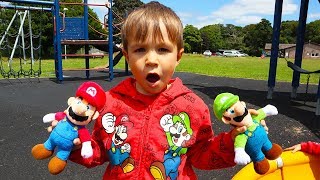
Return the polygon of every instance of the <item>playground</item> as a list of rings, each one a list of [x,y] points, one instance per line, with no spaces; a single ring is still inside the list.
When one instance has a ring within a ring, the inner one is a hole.
[[[86,26],[90,17],[87,6],[102,6],[112,12],[112,1],[108,4],[90,4],[85,0],[81,3],[70,3],[83,6],[84,16],[79,18],[66,17],[59,5],[69,5],[58,1],[25,1],[15,0],[16,3],[30,3],[31,7],[7,5],[5,8],[17,10],[12,17],[12,22],[17,18],[21,23],[16,36],[8,33],[12,23],[11,22],[0,41],[0,51],[10,50],[6,61],[1,60],[1,70],[2,76],[8,79],[0,79],[0,113],[5,119],[0,127],[0,143],[1,147],[0,154],[1,161],[0,166],[0,175],[5,179],[101,179],[107,164],[91,169],[69,162],[65,170],[57,176],[52,176],[47,170],[48,160],[35,161],[30,152],[34,145],[45,141],[49,134],[45,128],[49,125],[42,122],[43,115],[49,113],[65,109],[67,107],[66,100],[69,96],[74,94],[75,89],[82,83],[89,79],[98,83],[106,90],[108,90],[131,75],[127,66],[122,70],[113,71],[114,66],[120,61],[122,54],[119,47],[113,41],[114,36],[113,29],[115,25],[112,21],[114,13],[107,13],[105,21],[103,25],[108,27],[108,33],[104,40],[89,39],[89,28],[94,31],[91,26]],[[275,13],[273,37],[271,57],[270,61],[268,81],[235,78],[216,77],[183,72],[178,72],[173,76],[181,78],[185,85],[202,98],[209,107],[215,134],[231,131],[230,127],[215,118],[212,108],[213,100],[219,93],[228,92],[239,95],[240,99],[247,103],[248,108],[258,109],[268,104],[272,104],[278,108],[279,114],[268,118],[267,123],[269,130],[269,138],[284,148],[306,141],[320,142],[320,85],[310,84],[300,84],[300,74],[307,74],[320,73],[316,71],[311,72],[301,69],[302,55],[302,48],[304,41],[306,13],[308,4],[302,4],[300,14],[296,58],[289,68],[293,70],[292,82],[275,82],[278,57],[279,32],[281,20],[282,2],[277,0],[275,6]],[[54,33],[55,78],[39,78],[41,74],[41,32],[33,32],[31,26],[31,16],[29,11],[47,11],[52,13],[54,17]],[[196,170],[199,180],[216,179],[231,179],[246,166],[237,166],[230,168],[210,171]],[[90,57],[95,56],[89,52],[89,45],[108,52],[108,66],[99,71],[90,69]],[[62,62],[65,57],[83,57],[85,67],[81,69],[64,69]],[[84,46],[84,54],[68,54],[62,49],[66,46],[79,45]],[[82,26],[69,26],[72,24],[79,24]],[[10,42],[14,43],[11,45],[2,45]],[[18,68],[14,67],[14,63],[18,64]],[[304,93],[307,87],[309,93]],[[93,122],[89,128],[93,129]],[[33,6],[31,5],[40,5],[44,7]],[[19,54],[18,58],[14,57]]]
[[[35,161],[30,152],[32,147],[36,144],[42,142],[47,138],[49,134],[45,128],[49,125],[42,122],[42,118],[44,114],[67,108],[66,100],[80,84],[86,81],[81,72],[73,71],[66,75],[73,76],[76,78],[65,80],[62,84],[57,82],[55,78],[49,79],[45,78],[41,78],[39,83],[37,79],[7,80],[5,79],[0,81],[0,100],[1,102],[0,113],[5,118],[2,122],[0,134],[0,155],[1,161],[0,172],[1,178],[7,179],[100,179],[107,165],[107,164],[91,169],[69,162],[65,170],[57,176],[50,175],[47,170],[47,166],[48,160]],[[268,118],[267,123],[269,130],[269,135],[270,139],[285,148],[303,141],[320,141],[320,117],[314,114],[315,101],[307,101],[305,106],[303,99],[294,101],[290,100],[291,83],[281,83],[281,88],[276,88],[274,95],[274,100],[266,100],[266,82],[254,80],[223,78],[186,73],[176,73],[175,76],[181,78],[185,84],[203,99],[210,109],[214,132],[217,134],[230,130],[230,127],[217,120],[213,115],[212,106],[213,100],[216,95],[222,92],[231,92],[239,95],[242,100],[246,101],[249,108],[260,108],[270,103],[278,107],[279,115]],[[217,179],[231,179],[243,166],[237,166],[227,169],[208,171],[197,171],[200,180]],[[116,73],[114,81],[106,81],[105,73],[91,73],[92,80],[100,84],[107,90],[111,88],[124,79],[128,77],[124,71],[121,73]],[[316,92],[318,86],[310,85],[310,92]],[[309,96],[315,97],[315,93],[308,93]],[[297,94],[304,94],[303,90]]]

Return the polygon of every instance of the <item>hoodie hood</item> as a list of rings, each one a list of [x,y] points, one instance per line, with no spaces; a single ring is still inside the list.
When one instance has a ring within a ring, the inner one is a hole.
[[[134,78],[130,77],[130,78],[124,80],[124,81],[120,82],[120,84],[112,89],[110,91],[111,94],[116,94],[124,98],[125,98],[136,101],[136,103],[139,102],[146,105],[152,104],[152,102],[156,99],[161,100],[158,102],[162,103],[161,102],[165,104],[172,101],[173,100],[177,97],[192,92],[191,90],[184,86],[183,85],[181,79],[178,78],[172,79],[170,81],[171,86],[157,95],[152,96],[148,95],[145,95],[138,92],[135,87],[136,80]]]

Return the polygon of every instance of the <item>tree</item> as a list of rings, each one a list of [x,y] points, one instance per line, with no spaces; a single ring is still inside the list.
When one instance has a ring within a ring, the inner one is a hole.
[[[228,24],[225,26],[221,26],[222,36],[225,41],[224,46],[224,48],[229,49],[243,49],[244,45],[243,42],[243,38],[242,27],[233,25],[232,24]]]
[[[317,21],[309,22],[311,23],[307,24],[306,31],[306,36],[305,38],[306,42],[310,42],[308,41],[315,43],[320,44],[320,20],[315,20]]]
[[[245,27],[244,28],[245,32],[244,41],[246,48],[247,46],[247,51],[250,55],[259,56],[261,55],[261,53],[265,46],[265,44],[271,42],[272,33],[272,29],[271,24],[268,20],[264,19],[261,19],[261,22],[257,23],[259,24],[249,25]]]
[[[291,44],[295,44],[296,42],[297,33],[298,21],[285,21],[281,23],[280,39],[280,43]]]
[[[121,26],[124,20],[129,13],[136,8],[142,5],[144,3],[139,0],[114,0],[113,11],[113,18],[114,30],[114,34],[119,34],[120,32]],[[121,41],[121,40],[120,36],[116,36],[114,39],[114,40],[116,43],[120,43]]]
[[[212,51],[216,51],[223,46],[223,40],[221,32],[221,25],[217,24],[212,25],[204,26],[204,27],[200,29],[201,37],[203,40],[203,49],[207,49]]]
[[[183,35],[184,37],[185,48],[185,52],[189,53],[193,52],[197,52],[202,53],[201,51],[202,51],[201,47],[202,39],[200,33],[200,31],[195,27],[191,25],[186,25],[184,29]]]

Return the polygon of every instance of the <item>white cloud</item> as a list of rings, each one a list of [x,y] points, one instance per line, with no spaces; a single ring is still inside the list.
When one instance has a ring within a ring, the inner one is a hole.
[[[273,16],[274,12],[275,0],[235,0],[230,3],[223,6],[213,12],[209,15],[205,16],[200,16],[196,17],[197,20],[196,27],[200,27],[205,25],[219,23],[228,22],[232,21],[240,25],[245,25],[260,22],[261,19],[266,16]],[[282,15],[288,15],[297,13],[298,5],[294,4],[292,0],[283,0]]]
[[[234,21],[238,24],[255,24],[260,22],[262,18],[263,17],[257,16],[241,16]]]
[[[313,19],[320,19],[320,13],[312,13],[307,16]]]

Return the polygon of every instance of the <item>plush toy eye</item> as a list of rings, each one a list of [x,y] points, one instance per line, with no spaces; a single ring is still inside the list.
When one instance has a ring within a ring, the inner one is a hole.
[[[234,114],[234,110],[232,109],[228,109],[228,112],[232,114]]]
[[[90,108],[89,104],[87,107],[87,110],[91,109]]]

